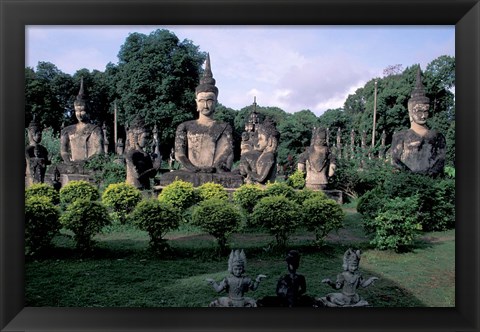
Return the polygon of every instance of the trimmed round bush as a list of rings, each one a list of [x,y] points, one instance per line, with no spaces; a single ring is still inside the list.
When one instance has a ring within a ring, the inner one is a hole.
[[[92,184],[86,181],[82,180],[76,181],[71,181],[67,183],[64,187],[60,189],[60,201],[62,205],[66,205],[70,204],[79,199],[82,200],[88,200],[93,201],[98,200],[100,196],[97,188]]]
[[[275,182],[273,183],[268,183],[265,188],[264,195],[267,196],[283,196],[289,199],[294,199],[295,197],[295,190],[284,182]]]
[[[305,189],[297,190],[295,193],[294,200],[299,204],[303,204],[303,202],[311,198],[315,198],[317,197],[322,199],[326,199],[328,198],[324,192],[320,190],[316,191],[313,190],[308,188],[303,188]]]
[[[103,227],[107,226],[112,222],[105,206],[101,203],[97,201],[91,201],[87,199],[77,199],[67,207],[66,212],[60,217],[60,221],[63,226],[74,233],[74,238],[77,248],[83,250],[88,250],[93,246],[92,237],[101,231]]]
[[[52,203],[51,198],[44,196],[32,196],[25,200],[25,236],[26,254],[30,255],[34,255],[44,249],[49,247],[53,238],[58,232],[61,227],[59,220],[60,213],[57,207]]]
[[[293,174],[289,176],[286,182],[287,184],[288,185],[295,189],[303,189],[305,186],[306,182],[305,177],[306,179],[306,175],[303,171],[297,170],[293,173]]]
[[[174,230],[179,226],[181,219],[181,215],[178,210],[170,204],[153,199],[141,201],[127,218],[140,229],[148,232],[150,239],[150,248],[159,254],[169,247],[164,237],[169,231]]]
[[[165,186],[161,192],[158,196],[158,200],[161,202],[167,203],[177,208],[181,211],[184,211],[188,208],[193,205],[197,202],[197,196],[196,198],[194,187],[192,183],[180,180],[177,179],[169,185]]]
[[[234,231],[238,229],[240,225],[241,217],[239,210],[231,203],[223,199],[214,198],[200,202],[199,205],[193,210],[192,219],[193,224],[198,226],[203,230],[213,236],[217,240],[220,250],[224,252],[227,247],[227,239]]]
[[[397,252],[407,251],[413,243],[418,232],[422,230],[422,226],[419,221],[418,206],[418,195],[405,198],[397,198],[389,200],[375,219],[376,233],[374,238],[371,242],[377,249],[384,250],[394,250]]]
[[[306,227],[307,230],[315,233],[316,240],[315,241],[318,247],[323,245],[324,240],[328,233],[334,230],[337,230],[342,227],[345,215],[340,205],[333,200],[320,197],[311,197],[302,203],[303,212],[302,225]]]
[[[270,234],[275,236],[276,243],[278,247],[285,247],[288,239],[295,231],[301,218],[300,206],[298,204],[282,195],[278,196],[271,196],[262,198],[259,203],[255,205],[252,215],[252,220],[255,225],[265,228]]]
[[[205,183],[200,186],[196,188],[197,195],[199,200],[203,201],[215,198],[215,199],[228,200],[229,198],[228,194],[224,187],[220,184],[215,183],[211,182],[207,182],[209,183]]]
[[[243,209],[248,213],[252,213],[254,207],[260,200],[260,199],[264,197],[264,190],[260,185],[256,184],[244,184],[239,187],[233,194],[233,202]]]
[[[60,201],[60,197],[58,191],[53,188],[53,186],[43,183],[36,183],[25,189],[25,200],[27,200],[31,197],[36,196],[43,196],[48,198],[53,204],[57,205]]]
[[[108,208],[115,212],[116,216],[119,218],[120,222],[124,223],[128,214],[133,211],[136,206],[142,199],[142,195],[140,190],[136,188],[132,185],[123,182],[121,183],[110,184],[105,190],[102,195],[102,203]]]

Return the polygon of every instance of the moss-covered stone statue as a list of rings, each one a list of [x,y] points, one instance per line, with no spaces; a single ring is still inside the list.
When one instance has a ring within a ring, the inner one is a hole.
[[[177,178],[192,183],[197,186],[207,182],[221,183],[224,187],[239,187],[242,183],[242,176],[232,174],[231,170],[233,163],[233,135],[232,127],[227,123],[215,120],[213,116],[217,105],[218,89],[215,85],[216,82],[211,71],[210,56],[207,57],[204,73],[195,91],[197,111],[199,115],[199,119],[183,122],[176,129],[174,155],[180,166],[179,170],[163,174],[160,180],[160,185],[167,185]]]
[[[130,146],[127,151],[125,157],[126,167],[127,169],[126,182],[141,190],[147,190],[151,188],[150,179],[154,177],[160,167],[161,161],[159,150],[158,138],[154,131],[155,152],[151,155],[144,150],[147,144],[149,134],[142,117],[136,117],[130,126],[129,132],[128,133]]]
[[[436,130],[429,130],[426,123],[429,113],[429,99],[425,94],[425,90],[421,78],[420,67],[417,72],[416,84],[411,97],[408,102],[408,108],[410,123],[410,129],[404,130],[394,134],[392,140],[391,155],[392,153],[392,165],[401,170],[406,170],[411,172],[435,176],[443,173],[444,169],[446,152],[446,141],[444,135]]]
[[[314,128],[312,132],[311,145],[299,156],[298,160],[297,169],[305,173],[306,173],[306,187],[313,190],[323,190],[327,187],[329,178],[333,176],[336,168],[335,156],[330,151],[329,146],[328,148],[326,138],[327,134],[325,128]]]
[[[368,302],[360,297],[356,290],[359,288],[365,288],[373,284],[374,281],[379,279],[376,277],[371,277],[365,280],[358,270],[361,254],[360,250],[355,251],[349,248],[345,253],[343,259],[343,272],[337,275],[336,281],[334,282],[327,278],[322,280],[322,282],[337,290],[341,290],[341,293],[331,293],[323,297],[316,299],[320,306],[335,307],[360,307],[369,306]]]
[[[103,132],[100,126],[90,123],[88,117],[88,110],[84,94],[84,89],[83,80],[82,78],[79,92],[74,103],[75,115],[77,119],[78,123],[65,127],[61,132],[61,139],[60,152],[64,163],[69,164],[85,161],[95,155],[104,153],[103,140]]]
[[[257,302],[258,306],[267,307],[312,307],[314,304],[314,300],[312,297],[305,295],[307,289],[305,276],[297,273],[300,263],[300,253],[296,250],[290,250],[287,254],[285,260],[287,264],[288,273],[283,276],[278,280],[276,288],[276,296],[268,296],[258,300]]]
[[[252,298],[243,295],[250,290],[254,291],[257,289],[262,279],[267,277],[265,275],[259,274],[254,281],[249,277],[245,275],[246,257],[244,250],[232,250],[228,262],[228,270],[231,275],[226,277],[219,283],[209,277],[206,281],[219,293],[224,291],[227,292],[228,296],[219,298],[210,303],[209,307],[257,307],[256,301]]]
[[[35,122],[35,117],[30,123],[27,129],[28,133],[29,144],[25,151],[26,171],[25,169],[26,182],[26,186],[29,186],[35,183],[43,183],[45,178],[46,167],[51,163],[48,157],[48,151],[44,146],[40,144],[42,139],[42,129],[39,123]]]
[[[254,131],[248,140],[252,142],[253,149],[243,149],[239,166],[239,172],[245,179],[245,183],[252,184],[265,184],[269,181],[274,182],[277,173],[276,164],[276,152],[280,135],[272,119],[267,117],[261,124],[257,124]]]

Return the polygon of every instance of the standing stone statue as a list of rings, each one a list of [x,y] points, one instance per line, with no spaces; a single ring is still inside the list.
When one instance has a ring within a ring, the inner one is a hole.
[[[79,92],[74,103],[75,115],[79,123],[65,127],[61,132],[61,140],[60,151],[63,161],[67,164],[86,161],[93,156],[99,154],[103,154],[104,150],[103,143],[103,135],[102,128],[99,126],[88,122],[88,111],[84,95],[83,79],[82,79]]]
[[[157,150],[152,156],[143,150],[147,144],[149,134],[141,117],[137,117],[131,124],[129,131],[131,147],[127,152],[125,158],[127,171],[126,182],[141,190],[146,190],[150,189],[150,179],[154,177],[160,167],[161,159]]]
[[[269,181],[273,182],[276,177],[276,150],[278,146],[279,135],[280,135],[272,119],[267,117],[262,123],[256,126],[255,137],[253,141],[253,150],[242,153],[242,154],[239,166],[240,174],[245,177],[245,183],[251,183],[265,184]]]
[[[262,279],[267,277],[265,275],[259,274],[254,281],[249,277],[244,275],[246,263],[246,256],[243,250],[232,250],[228,262],[228,270],[231,275],[226,277],[219,283],[209,277],[206,281],[214,288],[217,293],[224,291],[228,292],[228,297],[221,297],[210,303],[209,307],[257,307],[256,301],[253,299],[243,295],[250,290],[255,291],[258,287]]]
[[[215,80],[212,74],[209,55],[207,58],[205,70],[196,91],[196,102],[199,119],[185,122],[179,125],[176,131],[175,144],[175,153],[176,159],[185,170],[192,172],[204,172],[208,173],[223,172],[230,172],[233,162],[233,142],[232,129],[229,124],[214,120],[213,117],[217,103],[218,89],[215,85]]]
[[[429,130],[426,125],[426,121],[428,117],[429,104],[430,100],[425,94],[425,90],[421,80],[421,72],[419,67],[417,72],[416,85],[408,102],[408,107],[410,123],[410,129],[404,130],[394,134],[392,140],[392,146],[391,150],[392,156],[392,165],[399,169],[427,175],[435,175],[442,174],[444,170],[446,150],[446,141],[444,135],[435,130]]]
[[[312,135],[311,144],[299,157],[298,162],[297,169],[305,173],[306,173],[306,187],[315,190],[324,190],[327,186],[329,178],[333,176],[336,168],[335,156],[331,154],[326,142],[326,131],[322,128],[314,128]]]
[[[173,148],[172,147],[169,157],[168,165],[169,163],[169,169],[172,170],[174,169],[175,155],[175,149]]]
[[[34,118],[29,125],[28,130],[29,146],[25,149],[26,167],[26,185],[29,186],[35,183],[43,183],[45,178],[45,174],[47,165],[52,164],[48,158],[48,151],[44,146],[40,144],[42,137],[42,129],[40,125],[36,122]]]
[[[358,307],[367,306],[370,304],[360,297],[358,293],[356,292],[359,287],[365,288],[371,285],[374,281],[379,279],[376,277],[371,277],[365,280],[358,270],[361,254],[360,250],[355,251],[349,248],[345,253],[343,259],[343,272],[337,275],[336,282],[333,282],[329,279],[323,279],[322,282],[337,290],[341,289],[341,293],[331,293],[321,298],[315,299],[321,304],[328,307]]]

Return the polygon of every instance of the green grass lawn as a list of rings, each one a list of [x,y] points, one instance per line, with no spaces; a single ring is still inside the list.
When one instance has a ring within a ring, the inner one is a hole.
[[[227,269],[228,254],[219,255],[212,237],[187,224],[167,235],[171,249],[161,258],[148,251],[148,234],[129,226],[116,226],[107,227],[102,234],[95,237],[96,247],[90,255],[81,255],[75,251],[73,241],[67,232],[62,232],[54,241],[55,246],[44,259],[26,259],[26,306],[81,307],[204,307],[218,295],[205,281],[206,277],[219,281],[228,274]],[[359,270],[365,277],[376,276],[380,279],[372,286],[358,291],[373,307],[455,307],[455,230],[422,234],[412,252],[400,254],[372,249],[361,225],[361,217],[351,206],[345,206],[346,218],[344,226],[339,232],[330,234],[324,247],[319,250],[313,246],[314,236],[305,231],[298,230],[289,243],[289,249],[298,249],[302,254],[299,272],[305,276],[307,281],[307,294],[316,297],[323,296],[334,290],[320,282],[325,278],[335,279],[342,270],[342,259],[344,251],[349,247],[361,249],[363,253]],[[283,252],[270,250],[271,236],[261,231],[245,231],[233,235],[230,241],[231,248],[244,248],[247,256],[247,275],[254,277],[258,274],[267,274],[257,291],[246,294],[256,299],[274,294],[277,281],[287,271]]]

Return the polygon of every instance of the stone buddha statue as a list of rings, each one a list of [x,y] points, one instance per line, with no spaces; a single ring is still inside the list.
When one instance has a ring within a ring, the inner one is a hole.
[[[278,146],[279,134],[274,123],[270,118],[266,118],[261,124],[257,124],[254,139],[253,137],[253,150],[247,150],[242,153],[239,168],[240,174],[244,176],[246,183],[255,183],[264,184],[269,181],[273,182],[276,177],[276,150]]]
[[[231,172],[234,157],[232,127],[228,124],[214,119],[213,117],[217,103],[218,89],[215,85],[216,82],[212,74],[209,55],[207,55],[204,73],[195,91],[197,111],[199,115],[198,119],[184,122],[177,127],[175,138],[174,153],[175,160],[180,164],[180,169],[165,173],[160,177],[160,185],[165,186],[178,179],[193,183],[194,187],[209,182],[219,183],[227,188],[239,187],[243,182],[242,176]]]
[[[343,272],[337,275],[336,281],[334,282],[327,278],[322,280],[322,282],[337,290],[341,289],[341,293],[331,293],[321,298],[317,298],[316,300],[320,306],[335,307],[356,307],[369,306],[368,302],[361,298],[357,292],[358,287],[365,288],[373,284],[374,281],[379,279],[376,277],[371,277],[365,280],[358,270],[361,254],[360,250],[355,251],[349,248],[345,253],[343,259]]]
[[[61,132],[60,154],[65,164],[70,164],[81,163],[98,154],[103,154],[103,134],[102,129],[100,126],[93,124],[88,121],[88,111],[86,102],[84,96],[84,92],[83,79],[82,79],[79,92],[74,103],[75,115],[77,119],[78,123],[65,127]]]
[[[299,157],[297,166],[298,170],[306,173],[306,187],[315,190],[324,190],[327,186],[329,178],[333,176],[336,168],[334,155],[331,154],[326,142],[326,131],[322,128],[314,128],[312,135],[311,144]]]
[[[392,158],[391,162],[393,166],[401,170],[405,170],[420,174],[435,175],[443,173],[444,169],[446,150],[446,141],[444,135],[436,130],[429,130],[426,123],[428,117],[429,105],[430,100],[425,94],[425,90],[421,80],[421,73],[420,68],[417,71],[416,84],[411,97],[408,102],[408,108],[410,123],[410,129],[404,130],[393,134],[391,152]]]
[[[34,118],[29,125],[28,129],[29,146],[25,149],[26,167],[26,185],[29,186],[35,183],[43,183],[45,178],[46,167],[51,163],[48,157],[48,152],[46,148],[41,144],[42,134],[42,129],[39,123],[36,122]]]
[[[126,182],[141,190],[146,190],[150,189],[150,179],[154,177],[160,167],[161,161],[158,146],[158,137],[154,136],[155,146],[155,153],[151,155],[144,150],[147,144],[149,134],[141,117],[137,117],[131,124],[129,130],[129,137],[130,147],[126,153],[125,157],[126,167]]]
[[[228,262],[228,270],[230,275],[226,277],[219,283],[209,277],[206,281],[219,293],[224,291],[228,293],[228,296],[218,298],[210,303],[208,307],[257,307],[256,301],[252,298],[243,295],[250,290],[255,291],[258,287],[262,279],[267,277],[261,274],[256,277],[255,280],[245,275],[246,256],[243,250],[232,250]]]
[[[175,144],[175,158],[181,165],[182,169],[192,172],[202,172],[207,173],[226,172],[230,172],[233,162],[233,142],[232,129],[229,124],[214,120],[213,117],[217,103],[218,89],[215,85],[215,80],[212,74],[209,55],[207,55],[205,70],[199,84],[196,89],[196,103],[199,116],[197,120],[188,121],[179,125],[176,131]]]

